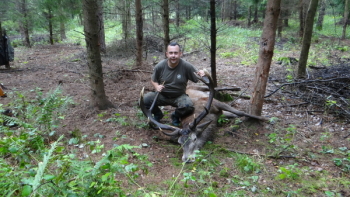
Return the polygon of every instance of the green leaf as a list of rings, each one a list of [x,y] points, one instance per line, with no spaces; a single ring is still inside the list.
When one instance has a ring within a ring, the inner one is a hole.
[[[209,193],[209,195],[208,193],[209,197],[216,197],[218,196],[214,193]]]
[[[285,179],[287,175],[285,174],[281,174],[277,176],[279,177],[277,178],[281,179]]]
[[[107,173],[101,177],[101,178],[103,182],[107,181],[107,180],[111,173],[109,173],[111,172]]]
[[[334,162],[336,166],[341,166],[342,164],[342,159],[338,158],[334,158],[336,159],[333,159],[333,163]]]
[[[47,180],[51,180],[55,178],[57,176],[47,174],[43,176],[43,179]]]
[[[29,196],[32,192],[32,187],[29,185],[25,185],[22,190],[21,195],[24,196]]]

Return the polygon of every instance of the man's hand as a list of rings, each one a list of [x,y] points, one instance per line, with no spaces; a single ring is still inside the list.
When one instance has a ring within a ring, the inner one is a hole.
[[[204,70],[200,70],[196,73],[201,77],[205,76],[205,74]]]
[[[160,92],[165,88],[164,85],[157,85],[156,90],[156,91]]]

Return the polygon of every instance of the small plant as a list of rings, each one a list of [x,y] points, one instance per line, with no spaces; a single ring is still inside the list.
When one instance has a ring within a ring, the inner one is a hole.
[[[222,52],[224,53],[220,53],[220,56],[224,58],[233,58],[239,55],[234,52]]]
[[[279,167],[279,171],[277,172],[281,173],[277,175],[276,178],[277,179],[283,180],[286,179],[292,180],[296,180],[300,178],[299,171],[301,171],[297,168],[298,164],[293,164],[295,165],[290,165],[286,167]]]
[[[235,166],[242,172],[249,173],[256,172],[260,170],[260,164],[255,161],[254,160],[254,159],[248,156],[244,155],[237,154],[236,160],[235,162]]]
[[[350,173],[350,157],[346,158],[334,158],[333,161],[335,165],[342,168],[342,171]]]
[[[268,133],[269,143],[275,143],[277,141],[277,137],[278,137],[276,133],[270,133],[269,135]]]
[[[228,123],[229,122],[229,118],[228,120],[224,115],[220,115],[217,121],[219,126],[221,126]]]
[[[333,154],[334,153],[334,149],[332,147],[323,145],[322,147],[322,151],[320,152],[327,154]]]
[[[291,59],[288,57],[280,57],[276,60],[278,61],[283,65],[291,65]]]
[[[342,52],[345,52],[349,50],[349,47],[347,46],[339,46],[335,47],[336,49]]]
[[[123,126],[128,126],[130,125],[127,121],[128,118],[125,116],[121,116],[121,114],[117,113],[113,115],[117,116],[116,117],[110,118],[105,121],[108,122],[116,122]]]

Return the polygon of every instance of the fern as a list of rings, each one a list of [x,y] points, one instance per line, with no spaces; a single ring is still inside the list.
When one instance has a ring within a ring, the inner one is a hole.
[[[14,117],[12,117],[5,115],[2,113],[0,113],[0,123],[2,123],[4,125],[9,126],[20,125],[24,124],[24,122],[23,122],[18,119]]]
[[[50,149],[46,155],[45,154],[42,162],[39,162],[37,173],[35,177],[33,182],[32,183],[32,188],[35,193],[36,191],[40,185],[43,178],[44,172],[47,165],[52,155],[52,154],[56,147],[58,143],[63,137],[63,134],[57,141],[52,144]]]

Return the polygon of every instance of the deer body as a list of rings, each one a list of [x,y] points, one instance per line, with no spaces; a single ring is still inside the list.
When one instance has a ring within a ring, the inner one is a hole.
[[[210,91],[209,94],[199,90],[193,89],[193,87],[187,89],[186,92],[189,96],[194,104],[195,109],[193,113],[184,118],[181,119],[182,128],[175,127],[157,122],[152,116],[151,112],[153,105],[152,105],[151,109],[146,109],[143,103],[143,89],[141,92],[140,106],[143,112],[149,119],[149,121],[156,125],[165,134],[171,136],[178,136],[178,142],[183,146],[183,151],[182,162],[193,162],[195,159],[195,154],[207,141],[212,140],[217,126],[217,121],[224,111],[230,112],[234,117],[235,115],[242,116],[246,116],[262,120],[267,120],[263,117],[250,115],[235,109],[228,105],[213,98],[214,96],[214,89],[211,77],[207,73],[205,78],[198,78],[208,86]],[[163,130],[171,130],[171,133],[164,132]]]

